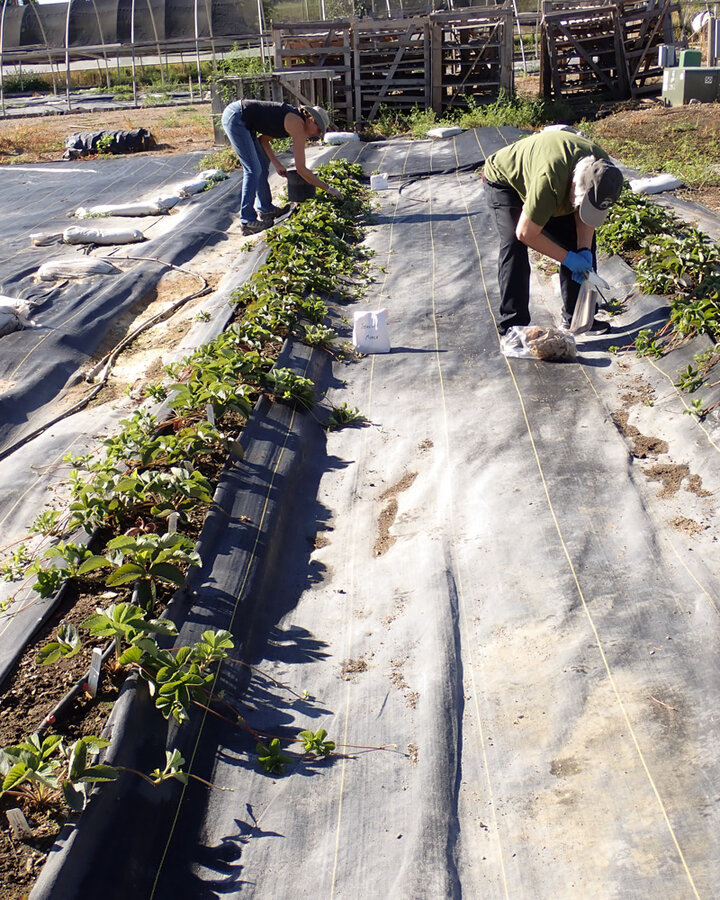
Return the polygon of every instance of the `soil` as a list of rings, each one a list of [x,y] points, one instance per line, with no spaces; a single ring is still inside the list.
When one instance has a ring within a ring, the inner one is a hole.
[[[7,118],[0,120],[0,164],[44,162],[62,159],[66,137],[77,132],[108,130],[128,130],[143,128],[149,130],[155,142],[155,149],[147,152],[153,155],[208,150],[213,149],[213,135],[210,103],[183,106],[138,108],[109,111],[69,113],[64,115],[26,118]]]
[[[720,105],[716,103],[694,103],[680,107],[663,107],[657,99],[633,101],[613,107],[594,124],[594,137],[602,145],[604,137],[622,145],[674,146],[681,135],[691,136],[694,157],[709,164],[716,172],[720,172]],[[677,191],[677,195],[689,201],[700,203],[716,212],[720,212],[720,185],[706,184],[695,188],[684,188]],[[614,153],[622,160],[622,152]]]

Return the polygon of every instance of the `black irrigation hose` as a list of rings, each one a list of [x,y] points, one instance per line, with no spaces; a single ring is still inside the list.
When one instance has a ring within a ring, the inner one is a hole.
[[[43,718],[41,722],[33,732],[40,738],[49,726],[56,724],[57,719],[64,714],[70,705],[79,694],[84,691],[90,675],[90,669],[88,669],[59,701],[53,709]],[[102,668],[110,657],[115,652],[116,642],[117,639],[113,639],[103,651],[100,664],[100,673],[102,673]]]
[[[157,258],[139,257],[98,257],[114,262],[140,260],[155,262],[172,269],[189,274],[201,280],[204,285],[201,289],[184,297],[140,326],[131,334],[127,336],[101,360],[87,376],[85,380],[94,380],[95,373],[102,370],[102,376],[90,393],[67,410],[42,425],[9,447],[0,452],[0,462],[32,441],[54,425],[85,408],[100,392],[106,384],[113,364],[120,352],[148,328],[171,315],[188,302],[210,292],[210,288],[206,279],[200,274]]]
[[[464,172],[476,172],[484,163],[484,159],[483,161],[454,166],[441,170],[429,170],[413,174],[411,177],[401,183],[398,189],[399,195],[406,188],[418,181],[437,176],[444,176]],[[406,197],[409,201],[426,203],[430,202],[424,198]],[[399,176],[389,175],[388,179],[403,177],[402,175]]]

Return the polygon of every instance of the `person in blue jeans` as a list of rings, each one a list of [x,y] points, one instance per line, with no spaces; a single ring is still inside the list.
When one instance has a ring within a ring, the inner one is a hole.
[[[530,272],[528,247],[559,262],[564,323],[570,325],[580,288],[588,273],[596,267],[595,229],[602,225],[612,204],[619,198],[623,184],[623,175],[598,145],[583,136],[564,130],[540,132],[521,139],[486,158],[483,175],[485,193],[495,218],[495,225],[499,237],[498,278],[501,299],[498,331],[504,335],[511,326],[523,326],[530,323],[529,296]],[[596,318],[590,330],[596,334],[609,332],[610,324]]]
[[[342,193],[321,180],[306,166],[305,147],[308,140],[323,138],[330,122],[326,110],[316,106],[296,107],[286,103],[252,100],[241,100],[229,104],[222,113],[221,124],[243,167],[244,173],[240,214],[243,234],[254,234],[271,225],[276,217],[285,211],[273,206],[268,177],[271,162],[280,177],[287,177],[287,172],[273,152],[271,144],[273,139],[291,138],[296,172],[308,183],[342,200]],[[255,208],[256,198],[260,214],[259,219]]]

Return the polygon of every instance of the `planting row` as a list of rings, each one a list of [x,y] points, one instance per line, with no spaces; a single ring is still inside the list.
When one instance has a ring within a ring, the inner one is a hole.
[[[369,267],[369,252],[360,246],[368,213],[367,191],[360,185],[361,167],[340,160],[321,167],[321,176],[344,194],[341,202],[324,194],[302,206],[288,222],[264,233],[270,249],[265,262],[233,296],[238,312],[235,321],[218,338],[166,369],[167,379],[146,388],[147,396],[161,403],[158,415],[142,409],[124,421],[122,431],[104,441],[104,453],[71,458],[70,502],[64,511],[46,509],[30,529],[52,543],[49,549],[19,547],[2,571],[6,579],[30,579],[39,596],[51,596],[63,586],[101,599],[95,611],[78,622],[62,621],[52,639],[37,652],[35,666],[63,665],[88,656],[84,642],[111,641],[105,651],[115,676],[135,671],[144,680],[159,712],[167,719],[187,720],[194,705],[215,706],[246,728],[242,714],[225,699],[212,695],[218,667],[234,646],[227,631],[206,631],[194,645],[169,649],[177,630],[161,613],[172,591],[184,584],[189,567],[201,564],[194,545],[226,458],[243,456],[237,436],[260,394],[311,409],[315,403],[314,383],[274,364],[283,340],[291,334],[311,345],[332,350],[337,334],[324,323],[328,313],[326,298],[350,300],[360,297]],[[1,797],[5,807],[19,801],[26,812],[49,802],[79,810],[85,805],[87,785],[118,778],[118,770],[91,761],[106,742],[87,733],[71,741],[51,714],[34,733],[0,750]],[[265,743],[258,734],[258,759],[266,771],[278,772],[286,758],[274,738]],[[169,751],[164,768],[140,775],[154,784],[170,778],[187,779],[179,753]],[[335,748],[324,733],[305,732],[298,736],[305,754],[327,755]],[[328,428],[356,422],[360,414],[344,405],[324,412]],[[93,693],[90,685],[82,683],[83,693]]]
[[[720,360],[720,352],[716,343],[720,330],[720,247],[703,233],[687,225],[672,214],[640,195],[636,195],[625,189],[600,232],[598,242],[601,250],[628,258],[632,263],[640,289],[645,293],[667,296],[671,305],[670,319],[657,331],[641,330],[635,342],[636,353],[641,356],[661,357],[700,334],[709,335],[716,346],[695,355],[693,363],[677,375],[676,388],[692,393],[704,383],[710,371]],[[692,403],[692,413],[703,419],[718,403],[705,407],[700,399]]]

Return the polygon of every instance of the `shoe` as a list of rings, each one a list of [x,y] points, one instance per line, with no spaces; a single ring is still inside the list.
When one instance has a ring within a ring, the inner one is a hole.
[[[267,224],[261,220],[255,220],[247,223],[242,223],[241,234],[245,236],[253,235],[261,232],[267,228]]]
[[[600,335],[605,334],[611,331],[612,327],[610,322],[596,318],[595,318],[590,328],[576,336],[579,338],[584,334],[595,335]],[[560,326],[561,330],[570,331],[570,320],[563,314]]]
[[[290,211],[290,202],[281,207],[273,205],[270,211],[260,213],[260,220],[270,225],[273,223],[275,219],[284,215]]]
[[[588,329],[588,333],[599,335],[606,334],[611,331],[611,323],[605,320],[595,318],[590,328]]]

